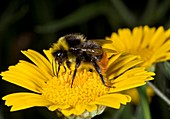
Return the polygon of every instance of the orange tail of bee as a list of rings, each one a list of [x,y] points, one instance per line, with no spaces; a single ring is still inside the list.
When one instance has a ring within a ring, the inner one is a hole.
[[[104,52],[101,60],[98,62],[97,63],[99,66],[103,74],[104,73],[105,73],[108,67],[108,58],[106,53]]]

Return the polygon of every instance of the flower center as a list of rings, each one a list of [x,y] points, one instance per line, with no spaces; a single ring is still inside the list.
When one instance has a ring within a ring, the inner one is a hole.
[[[147,48],[143,49],[140,49],[138,52],[138,53],[144,61],[148,61],[150,58],[152,54],[152,51]]]
[[[132,50],[131,53],[135,55],[139,56],[139,58],[140,58],[145,62],[142,63],[144,66],[148,64],[146,63],[151,63],[149,62],[151,59],[151,57],[153,53],[151,49],[145,48],[141,49],[139,49],[135,51],[136,50]]]
[[[68,70],[64,73],[59,73],[58,77],[54,76],[52,79],[48,80],[44,86],[43,85],[43,90],[42,95],[50,101],[56,104],[63,105],[69,105],[74,106],[78,104],[87,104],[90,102],[95,100],[96,98],[101,96],[107,93],[109,89],[110,88],[105,87],[102,83],[99,76],[96,72],[92,72],[85,70],[77,71],[76,76],[73,83],[72,88],[71,85],[72,81],[73,71],[68,71]]]

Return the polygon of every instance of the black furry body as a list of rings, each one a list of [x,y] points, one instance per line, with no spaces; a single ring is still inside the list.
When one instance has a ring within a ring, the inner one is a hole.
[[[103,76],[101,72],[101,70],[97,63],[98,62],[102,59],[103,54],[103,50],[102,47],[95,42],[90,40],[86,40],[83,35],[75,34],[70,34],[60,38],[57,43],[56,45],[56,49],[54,46],[53,49],[54,49],[52,53],[53,57],[54,55],[54,60],[58,63],[58,67],[57,76],[60,69],[60,67],[65,61],[68,68],[69,68],[71,63],[75,62],[75,69],[73,74],[71,87],[72,87],[77,70],[80,65],[80,64],[85,62],[87,63],[91,63],[92,65],[95,69],[99,75],[101,79],[103,84],[105,85],[105,82]]]

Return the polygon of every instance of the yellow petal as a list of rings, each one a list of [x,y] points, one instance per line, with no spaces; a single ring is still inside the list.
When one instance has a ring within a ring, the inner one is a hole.
[[[30,93],[26,93],[22,92],[24,93],[20,92],[22,93],[15,93],[7,95],[2,98],[4,100],[6,100],[5,104],[9,106],[12,106],[11,111],[15,111],[24,109],[36,106],[45,106],[52,105],[52,103],[47,100],[42,96],[38,94]]]
[[[72,114],[77,115],[81,115],[85,110],[85,108],[86,106],[82,104],[83,105],[77,105],[77,106],[73,108],[65,109],[61,110],[62,113],[66,116],[70,116]]]
[[[52,66],[48,60],[43,56],[37,52],[33,50],[28,50],[26,51],[22,51],[22,53],[26,56],[40,68],[43,72],[44,73],[50,73],[48,74],[53,75],[52,72]]]
[[[114,77],[119,75],[121,74],[130,68],[135,66],[141,63],[142,61],[138,59],[137,60],[137,56],[131,55],[127,55],[123,56],[123,55],[119,57],[119,59],[112,63],[109,67],[106,72],[106,74],[110,80],[111,79],[114,78]]]
[[[145,83],[145,81],[150,80],[154,79],[153,78],[149,76],[153,76],[155,74],[152,72],[148,72],[143,69],[145,68],[138,67],[136,68],[134,68],[127,71],[123,74],[116,78],[117,79],[112,80],[113,86],[117,88],[114,88],[110,89],[110,92],[116,92],[121,91],[135,87],[137,87],[141,85],[144,85]]]
[[[55,105],[51,105],[47,108],[51,111],[54,111],[58,109],[67,109],[71,107],[68,105],[66,105],[54,104]]]
[[[40,69],[34,65],[28,62],[24,61],[20,61],[20,63],[19,63],[15,66],[11,66],[9,67],[9,71],[2,72],[1,74],[3,77],[3,79],[7,81],[23,87],[33,91],[36,92],[41,92],[41,90],[42,86],[46,83],[44,82],[51,78],[51,76],[49,75],[44,75],[41,71],[41,69]]]
[[[130,48],[132,49],[136,49],[137,50],[140,45],[143,35],[143,31],[142,27],[135,27],[132,32],[132,38],[130,42],[131,44],[132,42],[132,44]],[[135,39],[135,42],[133,42],[133,39]]]
[[[69,115],[74,114],[75,110],[74,112],[74,108],[70,108],[72,109],[64,109],[60,111],[66,116],[71,116]]]
[[[161,25],[156,31],[153,36],[150,42],[149,43],[149,47],[152,49],[156,49],[160,47],[165,40],[165,38],[164,29]],[[161,39],[161,40],[160,41],[160,39]]]
[[[150,41],[150,40],[152,37],[155,31],[155,28],[149,28],[148,26],[144,26],[143,31],[143,36],[142,41],[140,45],[141,50],[142,49],[148,47],[148,45]],[[148,41],[148,39],[149,39],[149,40]]]
[[[129,46],[130,48],[132,44],[130,44],[132,43],[128,41],[131,41],[132,37],[132,35],[130,29],[124,28],[126,29],[119,29],[118,32],[120,40],[123,42],[125,49],[125,50],[129,48]]]
[[[166,38],[168,38],[169,40],[170,32],[170,27],[169,29],[165,31]]]
[[[108,63],[108,67],[110,67],[112,64],[114,62],[119,58],[121,54],[118,54],[113,56],[109,59]]]
[[[116,94],[110,94],[102,96],[93,102],[94,103],[100,105],[102,105],[114,108],[119,109],[121,104],[126,104],[126,103],[131,101],[131,100],[130,96],[122,94],[118,94],[114,93]]]
[[[74,110],[73,114],[78,115],[82,114],[85,110],[86,105],[77,105]]]
[[[93,110],[97,110],[97,106],[93,104],[93,105],[88,104],[87,106],[86,104],[86,110],[90,112],[95,111]]]
[[[115,49],[118,49],[118,51],[121,51],[121,49],[125,50],[126,47],[125,46],[122,42],[124,42],[120,40],[118,35],[116,33],[112,33],[110,41],[111,40],[114,42],[112,44]],[[111,46],[107,48],[113,47]]]
[[[43,50],[44,53],[47,57],[50,62],[51,63],[52,63],[53,57],[51,53],[51,49],[52,51],[51,47],[49,50]]]
[[[161,57],[157,54],[159,54],[165,53],[169,52],[170,47],[169,49],[170,44],[170,40],[168,40],[168,41],[158,48],[153,55],[153,57]],[[158,58],[156,58],[156,59],[157,59]]]

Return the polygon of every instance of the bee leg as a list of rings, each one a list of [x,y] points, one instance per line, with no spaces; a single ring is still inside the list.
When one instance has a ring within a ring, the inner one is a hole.
[[[76,63],[74,72],[72,78],[71,89],[74,81],[74,79],[76,75],[77,69],[80,65],[81,61],[80,58],[76,58]]]
[[[70,69],[71,63],[71,62],[67,60],[66,63],[67,68]],[[70,73],[71,75],[71,70]]]
[[[60,63],[58,63],[58,68],[56,76],[57,75],[58,78],[58,74],[60,70]]]
[[[66,66],[70,69],[71,62],[70,61],[66,61]]]
[[[52,61],[52,70],[54,75],[55,75],[54,66],[54,61]]]
[[[66,64],[67,68],[71,69],[70,68],[70,64],[71,66],[70,61],[66,61]],[[66,74],[66,68],[64,64],[64,69]]]
[[[65,69],[64,73],[66,73],[66,67],[64,65],[64,71]]]
[[[95,61],[92,61],[92,63],[95,69],[99,75],[102,82],[106,87],[111,87],[107,85],[106,85],[103,75],[102,75],[100,67],[99,67]]]

